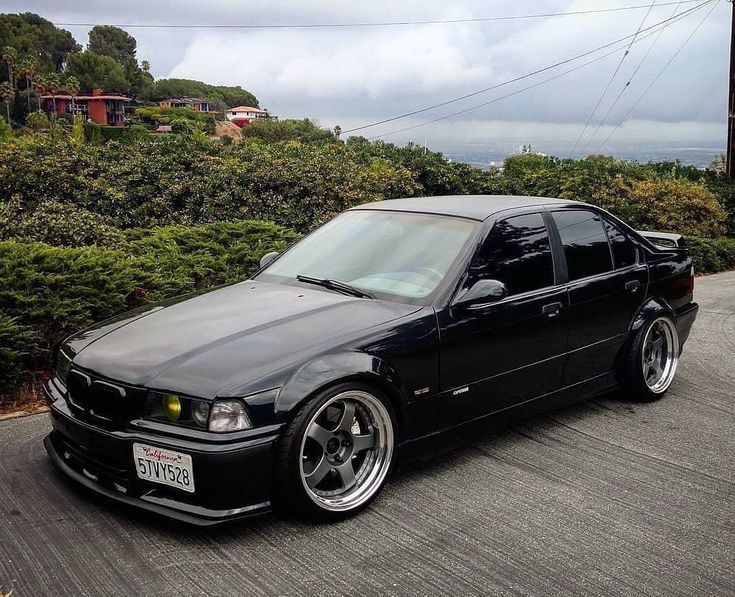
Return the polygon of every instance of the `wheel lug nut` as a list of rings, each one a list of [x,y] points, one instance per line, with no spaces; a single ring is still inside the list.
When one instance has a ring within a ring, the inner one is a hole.
[[[348,447],[350,444],[349,440],[343,440],[342,442],[342,446],[344,447]]]

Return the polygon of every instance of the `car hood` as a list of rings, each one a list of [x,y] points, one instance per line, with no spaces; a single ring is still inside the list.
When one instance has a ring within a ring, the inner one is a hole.
[[[242,384],[268,376],[290,363],[294,364],[336,346],[349,336],[415,312],[419,307],[385,301],[350,297],[325,290],[255,281],[246,281],[178,302],[166,304],[91,328],[68,341],[74,365],[110,379],[126,383],[211,398],[235,383]]]

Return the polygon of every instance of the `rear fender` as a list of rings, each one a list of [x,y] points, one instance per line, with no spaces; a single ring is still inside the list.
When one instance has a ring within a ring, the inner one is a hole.
[[[636,335],[644,326],[649,321],[654,317],[662,314],[668,315],[676,321],[676,316],[674,311],[665,299],[658,297],[653,297],[648,299],[639,309],[632,321],[629,330],[628,336],[618,352],[616,356],[615,365],[617,371],[622,361],[631,349],[632,344]]]

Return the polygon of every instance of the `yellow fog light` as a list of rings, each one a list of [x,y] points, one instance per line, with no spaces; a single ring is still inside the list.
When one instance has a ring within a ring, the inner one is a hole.
[[[178,396],[172,394],[168,394],[163,397],[162,403],[164,412],[167,418],[171,421],[176,421],[180,418],[182,410],[181,402]]]

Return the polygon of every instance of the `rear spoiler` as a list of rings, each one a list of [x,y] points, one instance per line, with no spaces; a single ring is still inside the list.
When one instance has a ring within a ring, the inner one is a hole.
[[[637,231],[638,233],[649,241],[658,248],[666,249],[675,248],[686,248],[686,244],[682,235],[672,233],[645,231]]]

